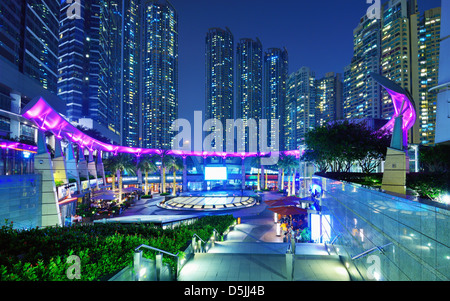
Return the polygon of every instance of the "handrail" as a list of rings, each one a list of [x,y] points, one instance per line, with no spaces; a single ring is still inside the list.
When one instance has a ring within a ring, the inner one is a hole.
[[[193,235],[194,238],[196,236],[197,237],[204,243],[206,243],[202,238],[195,233]]]
[[[171,253],[163,250],[146,245],[144,244],[142,244],[136,248],[135,249],[134,251],[136,252],[137,251],[141,248],[144,248],[153,250],[158,252],[163,253],[170,256],[177,257],[178,257],[179,252],[176,254]]]
[[[378,251],[383,252],[384,248],[392,244],[393,243],[390,243],[383,246],[377,246],[363,252],[357,255],[352,257],[351,259],[354,260],[358,259],[376,250],[380,250]]]

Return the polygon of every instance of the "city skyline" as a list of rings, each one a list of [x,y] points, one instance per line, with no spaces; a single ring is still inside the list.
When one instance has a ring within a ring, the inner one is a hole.
[[[304,66],[311,68],[316,74],[316,78],[322,78],[329,72],[344,73],[344,67],[349,64],[353,55],[353,31],[358,25],[359,21],[366,13],[369,6],[365,1],[352,1],[352,7],[337,1],[305,2],[285,1],[274,6],[267,1],[258,1],[258,7],[253,0],[239,1],[233,0],[225,2],[216,0],[210,1],[198,0],[189,2],[177,0],[170,0],[179,13],[179,118],[185,118],[193,124],[194,111],[202,111],[204,116],[206,111],[204,99],[205,91],[205,76],[204,71],[205,59],[204,38],[210,28],[230,28],[236,43],[242,38],[260,38],[264,51],[270,48],[286,48],[289,54],[289,75],[295,72]],[[440,6],[440,0],[418,0],[419,10],[422,14],[427,9]],[[331,29],[324,25],[331,22],[336,25]],[[321,11],[323,14],[311,14],[310,11]],[[275,24],[267,20],[276,20]],[[295,35],[297,27],[299,35]],[[301,26],[309,23],[311,26]],[[235,11],[233,7],[240,7]],[[307,47],[312,44],[316,47]]]

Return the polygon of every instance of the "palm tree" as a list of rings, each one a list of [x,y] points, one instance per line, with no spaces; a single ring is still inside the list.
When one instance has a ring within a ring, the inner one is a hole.
[[[122,201],[123,178],[122,176],[123,172],[125,172],[129,174],[135,174],[135,165],[132,158],[130,154],[128,154],[121,153],[112,158],[115,162],[115,165],[113,165],[116,169],[118,173],[119,179],[119,203],[123,202]]]
[[[145,192],[145,195],[148,195],[148,176],[149,172],[151,174],[155,173],[158,169],[156,165],[153,160],[153,157],[147,155],[142,157],[136,167],[145,173],[145,184],[144,188]]]
[[[161,193],[166,193],[166,161],[169,159],[166,159],[170,156],[169,154],[169,150],[162,150],[162,151],[159,155],[161,159],[161,174],[162,172],[161,179]]]
[[[284,182],[284,172],[287,171],[292,178],[292,189],[295,195],[295,178],[293,175],[293,173],[298,166],[298,163],[295,157],[290,155],[286,155],[281,158],[280,166],[283,170],[283,177],[282,182],[283,180]],[[292,195],[291,186],[291,180],[288,180],[288,196]],[[283,187],[284,186],[283,182],[282,183]]]
[[[251,163],[251,167],[256,168],[258,170],[257,179],[257,190],[259,191],[261,190],[260,183],[260,178],[261,160],[261,156],[259,155],[257,156],[252,158]]]
[[[285,155],[281,155],[277,164],[279,169],[281,169],[282,173],[281,180],[281,187],[279,187],[280,192],[281,191],[284,191],[284,181],[286,165],[286,157]]]
[[[109,157],[103,161],[105,170],[108,172],[110,172],[112,176],[112,189],[114,192],[115,188],[116,174],[118,169],[118,165],[117,162],[116,157]]]
[[[173,190],[172,195],[175,196],[176,194],[176,172],[183,169],[183,162],[181,158],[173,156],[167,156],[165,161],[165,165],[169,170],[173,172]]]

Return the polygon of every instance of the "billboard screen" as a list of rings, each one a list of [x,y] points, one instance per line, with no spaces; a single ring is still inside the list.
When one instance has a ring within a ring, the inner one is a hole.
[[[219,180],[217,181],[223,180],[227,180],[227,168],[225,167],[205,167],[205,180]]]

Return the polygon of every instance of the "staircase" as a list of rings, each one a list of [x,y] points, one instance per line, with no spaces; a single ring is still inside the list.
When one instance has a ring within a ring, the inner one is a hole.
[[[248,242],[230,242],[226,241],[217,243],[206,253],[196,253],[193,259],[186,263],[179,275],[178,281],[287,281],[287,259],[286,252],[288,243]],[[320,244],[297,244],[294,264],[293,281],[350,281],[347,271],[337,256],[328,255],[324,246]]]

